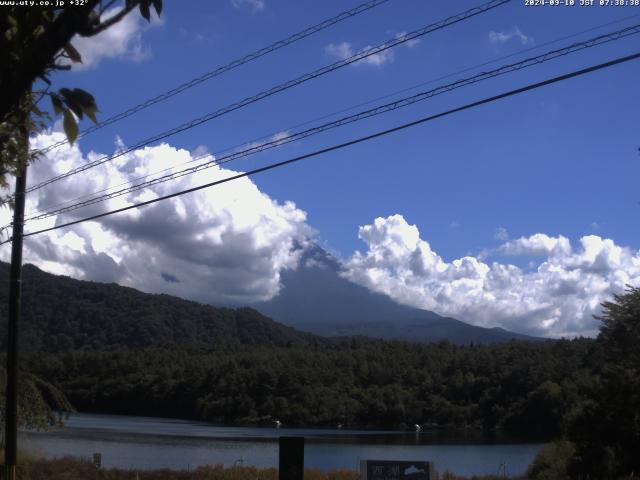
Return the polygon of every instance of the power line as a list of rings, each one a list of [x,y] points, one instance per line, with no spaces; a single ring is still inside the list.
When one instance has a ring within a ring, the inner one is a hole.
[[[561,48],[554,50],[488,71],[479,73],[473,76],[461,79],[455,82],[391,102],[308,129],[241,150],[211,161],[191,167],[99,196],[94,196],[86,200],[31,216],[27,221],[39,220],[71,211],[105,201],[155,185],[179,178],[206,169],[242,158],[345,125],[411,105],[460,88],[502,75],[544,63],[548,61],[616,40],[640,33],[640,23]],[[194,158],[192,161],[212,156],[205,154]]]
[[[217,68],[154,97],[138,104],[124,111],[114,115],[93,126],[82,131],[77,138],[81,138],[106,126],[117,122],[151,106],[166,100],[195,86],[236,68],[312,35],[345,20],[376,7],[390,0],[371,0],[323,21],[290,36]],[[68,140],[63,140],[45,147],[41,152],[45,153],[62,145],[68,144]]]
[[[402,93],[464,73],[510,58],[551,45],[615,24],[639,17],[640,14],[634,14],[601,24],[524,49],[478,64],[426,81],[353,105],[289,127],[279,132],[285,132],[314,123],[357,108],[362,106],[369,105],[377,101],[386,99]],[[174,166],[140,176],[131,180],[71,199],[43,208],[37,209],[30,214],[32,220],[37,215],[83,200],[119,187],[132,184],[137,181],[172,170]],[[209,154],[199,155],[184,163],[185,166],[207,157],[211,156],[215,157],[224,153],[246,147],[276,136],[279,131],[271,134],[262,136]],[[614,33],[605,35],[613,35]]]
[[[295,163],[305,159],[341,149],[393,133],[466,110],[552,84],[624,63],[640,58],[640,52],[623,57],[541,81],[490,97],[410,122],[346,142],[321,149],[283,161],[275,163],[229,177],[153,199],[88,217],[21,235],[27,237],[94,220],[118,213],[145,206],[232,181]],[[0,245],[10,242],[12,238],[0,243]]]
[[[116,153],[88,163],[28,188],[27,193],[31,192],[62,179],[89,169],[119,157],[134,150],[190,129],[216,118],[268,97],[356,62],[391,48],[486,12],[492,9],[510,2],[511,0],[492,0],[486,3],[409,33],[389,40],[379,45],[357,53],[352,56],[278,85],[240,101],[227,106],[139,142]]]

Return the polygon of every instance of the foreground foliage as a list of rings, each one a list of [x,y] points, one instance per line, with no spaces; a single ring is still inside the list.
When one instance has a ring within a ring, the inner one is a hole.
[[[18,425],[23,428],[45,430],[53,426],[60,425],[66,413],[74,410],[62,391],[45,379],[27,372],[22,372],[20,376],[19,388],[17,393],[18,399]],[[5,403],[6,373],[4,366],[6,362],[4,356],[0,356],[0,394],[0,403],[3,407]],[[0,434],[4,436],[4,409],[0,409]]]
[[[571,460],[575,454],[575,446],[570,442],[565,440],[550,443],[544,446],[539,452],[527,470],[527,478],[534,480],[548,480],[565,479],[570,477],[569,466]]]
[[[116,480],[278,480],[278,472],[277,468],[235,467],[225,468],[222,464],[201,466],[191,470],[172,470],[168,469],[146,470],[107,468],[97,469],[91,461],[68,457],[53,459],[43,459],[24,456],[18,467],[18,480],[84,480],[89,479]],[[355,470],[337,469],[324,472],[317,469],[305,469],[304,480],[359,480],[359,474]],[[563,470],[554,467],[550,469],[538,469],[534,467],[537,459],[524,476],[508,476],[509,480],[565,480],[569,478]],[[439,475],[440,480],[500,480],[505,478],[501,475],[483,475],[467,477],[446,471]],[[547,460],[555,456],[554,451],[563,450],[568,446],[564,445],[552,445],[545,453],[541,452],[541,456]],[[638,476],[624,476],[624,480],[640,480]],[[2,479],[3,470],[0,470],[0,479]],[[586,478],[599,478],[597,477],[582,477]]]
[[[63,126],[68,139],[72,144],[78,136],[79,130],[76,118],[81,119],[85,115],[97,124],[97,106],[92,94],[77,88],[63,88],[52,92],[51,74],[63,70],[69,70],[72,63],[82,63],[81,55],[71,42],[76,36],[93,37],[110,28],[135,8],[139,8],[141,15],[149,21],[151,5],[159,16],[162,9],[162,0],[127,0],[123,2],[103,2],[99,0],[84,0],[80,2],[53,2],[3,2],[0,12],[0,123],[0,188],[8,188],[8,175],[17,176],[28,163],[38,158],[39,152],[28,152],[28,136],[44,127],[51,118],[39,102],[45,97],[50,97],[53,115],[63,115]],[[0,197],[0,205],[11,198]],[[115,6],[120,7],[116,13],[108,10]],[[36,83],[40,85],[36,91],[33,87]]]
[[[603,355],[594,372],[596,382],[583,401],[577,404],[567,419],[567,437],[575,443],[576,452],[569,465],[572,475],[587,478],[620,478],[640,473],[640,387],[640,288],[629,288],[625,294],[614,296],[614,301],[603,303],[602,327],[597,340],[598,347]]]

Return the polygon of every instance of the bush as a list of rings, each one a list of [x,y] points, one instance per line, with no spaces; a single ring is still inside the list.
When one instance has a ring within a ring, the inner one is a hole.
[[[573,443],[564,440],[550,443],[546,445],[540,450],[527,470],[527,477],[531,480],[566,480],[569,476],[568,469],[569,463],[575,452],[575,447]]]

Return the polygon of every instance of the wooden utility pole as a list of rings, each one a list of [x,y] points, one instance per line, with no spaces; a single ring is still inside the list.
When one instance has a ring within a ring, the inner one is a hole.
[[[18,360],[18,328],[20,316],[21,298],[23,234],[27,167],[26,162],[16,179],[13,225],[9,299],[9,312],[7,330],[7,373],[5,423],[5,463],[7,480],[16,480],[17,450],[17,412]],[[26,131],[24,141],[27,142]]]

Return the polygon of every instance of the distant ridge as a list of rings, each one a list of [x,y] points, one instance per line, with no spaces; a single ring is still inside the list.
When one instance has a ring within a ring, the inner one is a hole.
[[[399,304],[386,295],[373,292],[344,278],[340,274],[342,267],[339,261],[319,246],[314,245],[303,252],[299,267],[295,270],[282,271],[281,276],[282,288],[280,294],[269,301],[254,304],[253,307],[271,318],[290,326],[325,336],[365,336],[390,340],[401,340],[424,343],[446,340],[458,344],[482,343],[487,344],[517,340],[542,340],[538,338],[508,331],[501,328],[486,328],[474,326],[452,318],[441,316],[433,312]]]
[[[65,276],[49,274],[30,264],[24,266],[23,301],[20,340],[24,348],[31,351],[58,352],[72,350],[93,350],[172,345],[201,348],[232,344],[251,345],[296,346],[327,344],[332,342],[327,337],[353,336],[427,343],[445,340],[458,344],[487,344],[517,340],[540,340],[498,328],[477,327],[421,309],[400,305],[385,295],[375,293],[342,277],[340,263],[320,247],[314,246],[304,251],[298,270],[282,272],[282,291],[273,300],[241,308],[222,308],[201,304],[165,294],[150,294],[119,285],[78,280]],[[0,316],[7,317],[9,265],[0,261]],[[4,349],[6,335],[6,322],[0,322],[0,340]]]
[[[144,347],[164,345],[177,345],[193,347],[212,347],[231,344],[288,346],[314,345],[328,340],[280,324],[249,308],[218,308],[163,294],[149,294],[130,288],[117,285],[78,280],[69,277],[49,274],[28,263],[23,269],[24,281],[20,341],[24,349],[32,351],[54,352],[76,350],[113,349],[123,347]],[[0,262],[0,315],[6,319],[8,291],[9,267],[8,263]],[[0,323],[0,340],[4,349],[6,335],[6,321]]]

